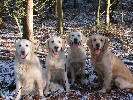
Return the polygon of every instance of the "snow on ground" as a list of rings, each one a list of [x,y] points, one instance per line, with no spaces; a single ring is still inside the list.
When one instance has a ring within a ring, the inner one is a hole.
[[[90,55],[88,55],[86,62],[86,70],[85,68],[86,79],[84,80],[85,84],[81,85],[78,81],[73,85],[71,85],[71,90],[68,94],[64,91],[57,91],[53,93],[51,93],[43,99],[51,99],[49,100],[57,99],[61,99],[65,100],[67,99],[71,100],[73,99],[86,100],[87,98],[91,100],[99,100],[103,99],[112,100],[132,100],[133,98],[133,91],[129,90],[123,90],[117,89],[115,85],[112,82],[112,88],[110,92],[105,94],[101,94],[96,92],[100,89],[96,87],[97,83],[97,77],[96,73],[90,63]],[[5,28],[0,29],[0,38],[1,42],[0,47],[0,59],[1,57],[0,64],[0,98],[1,96],[5,97],[5,100],[12,100],[15,95],[15,82],[13,65],[14,53],[14,42],[15,42],[20,38],[20,34],[18,34],[18,30],[10,27],[11,25],[12,27],[12,22],[9,22]],[[87,4],[84,0],[84,2],[80,2],[80,3],[77,9],[72,9],[73,3],[71,2],[64,4],[64,24],[65,28],[64,28],[66,33],[69,32],[74,29],[79,29],[85,33],[84,31],[91,31],[86,29],[87,27],[92,25],[93,22],[94,24],[95,18],[95,13],[94,8],[95,10],[95,5],[92,3]],[[122,59],[127,65],[132,72],[133,74],[133,49],[129,47],[133,45],[133,36],[132,25],[127,25],[129,26],[121,27],[121,31],[124,31],[119,35],[115,35],[109,38],[110,44],[110,50],[116,55]],[[42,43],[42,45],[38,47],[37,54],[39,58],[43,61],[43,68],[45,65],[45,57],[46,55],[45,50],[42,50],[44,45],[44,41],[49,37],[49,34],[57,34],[57,20],[55,20],[50,18],[44,19],[40,19],[39,17],[34,21],[35,23],[34,27],[35,39],[38,41],[37,44]],[[132,12],[125,11],[128,9],[124,10],[125,16],[125,20],[132,21],[133,16]],[[120,13],[119,11],[118,13],[116,9],[116,16],[114,16],[115,20],[120,20]],[[42,24],[44,25],[43,30],[42,32]],[[11,58],[8,61],[7,58]],[[123,43],[123,42],[123,41],[127,43]]]

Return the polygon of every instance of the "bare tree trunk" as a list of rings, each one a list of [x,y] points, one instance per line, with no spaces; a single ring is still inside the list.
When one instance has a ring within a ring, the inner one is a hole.
[[[122,1],[120,1],[121,9],[121,22],[124,23],[124,13],[123,8],[124,10],[122,3]]]
[[[75,0],[74,1],[74,5],[73,6],[76,10],[77,5],[77,1]]]
[[[4,0],[0,0],[1,4],[0,2],[0,26],[2,26],[3,22],[3,17],[2,19],[3,15],[3,10]]]
[[[110,16],[109,18],[110,9],[109,11],[110,7],[110,0],[106,0],[106,30],[108,30],[110,22]]]
[[[57,8],[57,0],[55,0],[55,15],[59,14],[58,13]]]
[[[63,34],[64,33],[63,26],[63,15],[62,4],[62,0],[57,0],[57,4],[58,4],[57,8],[58,12],[58,27],[59,29],[58,30],[60,34]]]
[[[101,0],[98,0],[98,2],[96,14],[96,25],[99,26],[100,22],[99,23],[100,13],[100,8]]]
[[[23,20],[23,38],[26,39],[30,40],[30,41],[34,42],[33,33],[33,0],[26,0],[24,4],[26,4],[26,8],[25,6],[26,10],[25,8],[26,15]]]

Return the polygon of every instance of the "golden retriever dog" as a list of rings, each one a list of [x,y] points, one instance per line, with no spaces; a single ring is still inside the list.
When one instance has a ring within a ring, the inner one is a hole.
[[[20,40],[16,43],[16,47],[15,58],[14,66],[16,81],[16,96],[15,100],[20,100],[22,95],[26,95],[32,92],[36,94],[34,95],[38,95],[42,97],[43,97],[43,90],[46,84],[46,82],[45,78],[42,73],[42,68],[40,64],[40,62],[37,56],[35,55],[34,50],[34,46],[29,40],[23,39],[21,40]]]
[[[112,78],[116,84],[120,89],[133,88],[133,79],[132,75],[130,71],[122,61],[116,56],[112,53],[111,52],[108,48],[109,43],[108,42],[108,38],[104,36],[100,35],[93,35],[89,37],[87,44],[89,46],[91,53],[91,62],[95,69],[98,74],[98,81],[101,86],[102,84],[102,89],[98,92],[102,92],[104,93],[108,90],[110,89],[111,82]]]
[[[80,32],[71,32],[68,36],[67,40],[70,47],[68,49],[67,65],[67,67],[69,70],[71,74],[71,84],[74,84],[76,76],[79,75],[81,75],[81,83],[83,83],[85,73],[84,72],[86,65],[86,51],[84,46],[83,46],[86,42],[87,38]]]
[[[64,83],[65,83],[66,89],[67,92],[69,89],[69,85],[67,75],[66,60],[65,52],[64,51],[65,45],[65,41],[59,37],[55,36],[52,37],[47,40],[46,46],[48,51],[48,53],[46,59],[46,72],[47,84],[45,92],[47,95],[47,91],[48,92],[50,88],[50,84],[51,82],[56,83],[56,82],[61,85]]]

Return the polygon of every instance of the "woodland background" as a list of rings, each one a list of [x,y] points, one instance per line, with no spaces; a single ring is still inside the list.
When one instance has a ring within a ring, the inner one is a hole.
[[[68,33],[75,30],[81,31],[86,37],[95,34],[102,34],[108,37],[110,41],[110,47],[111,51],[124,61],[127,66],[133,73],[133,0],[33,0],[0,0],[0,60],[0,99],[4,98],[6,100],[13,100],[15,93],[15,86],[14,71],[13,67],[14,59],[15,44],[19,39],[24,38],[31,40],[36,46],[36,52],[42,63],[42,65],[45,69],[45,57],[47,53],[45,49],[45,42],[49,37],[53,35],[57,35],[65,39]],[[132,90],[123,90],[117,89],[114,83],[112,83],[112,87],[111,91],[105,94],[101,94],[97,92],[98,88],[94,86],[97,82],[97,75],[90,63],[90,55],[87,47],[88,57],[86,61],[86,67],[85,72],[86,74],[85,85],[81,85],[78,81],[71,87],[71,91],[68,93],[60,91],[57,91],[46,96],[46,99],[56,100],[58,99],[87,100],[85,99],[94,100],[106,100],[104,99],[111,100],[113,99],[118,100],[129,100],[133,99]]]

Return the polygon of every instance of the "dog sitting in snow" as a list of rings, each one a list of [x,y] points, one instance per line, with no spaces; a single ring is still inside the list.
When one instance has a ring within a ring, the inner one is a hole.
[[[86,62],[86,51],[83,45],[86,43],[86,37],[80,32],[72,32],[68,35],[67,40],[67,41],[70,47],[68,49],[67,65],[67,67],[69,70],[71,74],[71,84],[74,84],[75,79],[77,75],[81,75],[81,83],[83,83],[84,77],[85,75],[84,70],[85,72]]]
[[[108,90],[109,89],[111,84],[111,81],[113,78],[117,86],[121,89],[132,88],[133,90],[133,77],[130,71],[122,61],[116,56],[112,53],[110,51],[108,48],[109,43],[108,42],[108,38],[104,36],[100,35],[92,35],[94,36],[90,36],[87,43],[90,49],[91,53],[91,62],[95,69],[98,74],[98,81],[99,85],[103,86],[101,87],[103,88],[99,91],[105,93],[107,89]]]
[[[50,89],[50,84],[51,82],[55,83],[56,82],[61,85],[63,83],[65,83],[66,91],[69,91],[69,85],[67,75],[67,69],[65,65],[66,63],[66,59],[64,50],[65,46],[65,41],[59,37],[55,36],[52,37],[47,40],[46,46],[48,51],[48,53],[46,59],[46,72],[47,84],[45,92],[47,95],[47,93]]]
[[[29,40],[23,39],[21,40],[16,43],[16,47],[15,58],[14,66],[16,81],[16,96],[15,100],[20,100],[22,95],[27,95],[32,92],[34,92],[35,95],[39,95],[39,96],[43,97],[43,90],[46,85],[46,80],[42,73],[43,73],[42,70],[42,66],[41,68],[40,62],[37,56],[35,55],[34,50],[34,46]]]

